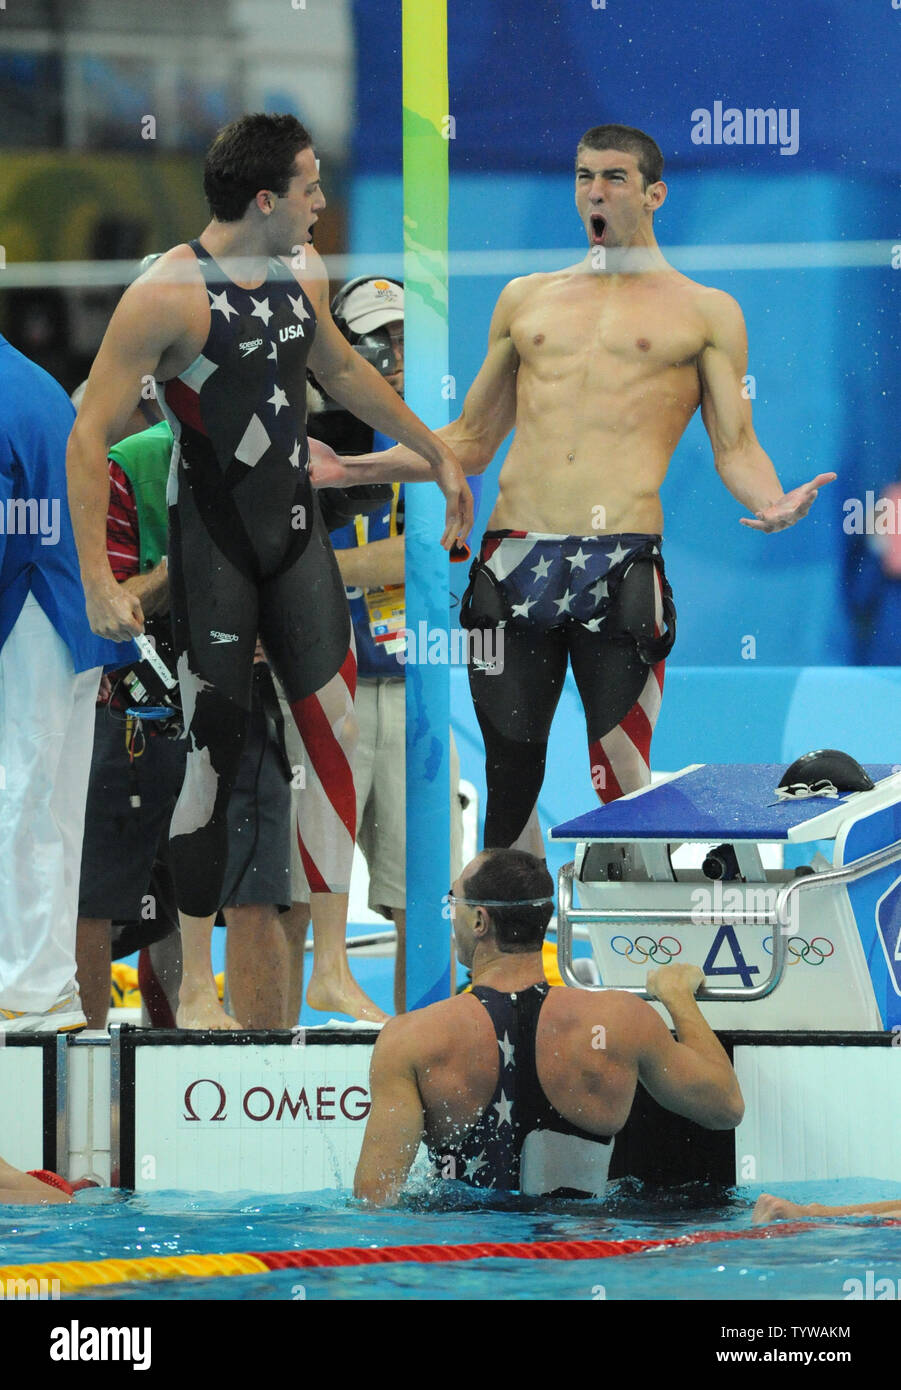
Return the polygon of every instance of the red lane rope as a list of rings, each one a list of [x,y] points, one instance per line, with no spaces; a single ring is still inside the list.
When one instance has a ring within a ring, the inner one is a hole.
[[[436,1263],[507,1257],[522,1260],[587,1260],[654,1252],[706,1243],[787,1236],[813,1229],[812,1222],[792,1222],[749,1230],[703,1231],[658,1239],[552,1241],[408,1246],[253,1252],[118,1259],[0,1266],[0,1280],[47,1278],[57,1279],[59,1290],[67,1292],[114,1283],[257,1274],[266,1270],[367,1265],[409,1262]],[[884,1224],[899,1226],[901,1222],[890,1220]]]
[[[350,1247],[312,1250],[246,1252],[273,1270],[293,1268],[329,1267],[408,1262],[432,1263],[497,1258],[544,1260],[600,1259],[713,1242],[769,1238],[790,1235],[815,1228],[811,1222],[793,1222],[747,1230],[691,1232],[681,1236],[657,1239],[556,1241],[519,1243],[507,1242],[449,1245],[414,1245],[373,1248]]]

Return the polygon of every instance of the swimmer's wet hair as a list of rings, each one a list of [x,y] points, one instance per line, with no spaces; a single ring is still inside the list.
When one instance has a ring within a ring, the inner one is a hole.
[[[219,130],[206,156],[204,167],[204,190],[211,214],[218,220],[228,222],[239,220],[246,212],[249,204],[260,190],[267,189],[279,195],[285,195],[292,175],[295,155],[312,145],[311,135],[293,115],[245,114]]]
[[[584,148],[593,150],[616,149],[631,154],[635,157],[646,188],[662,178],[664,163],[662,152],[656,142],[644,132],[634,127],[617,124],[606,124],[590,128],[582,137],[577,148],[577,153]]]
[[[547,927],[553,914],[554,882],[544,862],[528,852],[514,849],[494,849],[485,851],[485,858],[478,868],[464,880],[465,895],[471,902],[478,905],[479,900],[519,902],[545,897],[552,901],[536,906],[485,907],[495,927],[495,938],[502,952],[511,953],[535,951],[541,948]]]

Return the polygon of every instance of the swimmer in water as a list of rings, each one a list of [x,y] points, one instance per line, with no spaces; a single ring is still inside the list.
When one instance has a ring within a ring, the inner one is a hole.
[[[355,1195],[380,1206],[395,1201],[424,1138],[437,1174],[479,1187],[539,1194],[591,1196],[604,1193],[614,1137],[628,1119],[639,1080],[659,1104],[710,1129],[731,1129],[739,1124],[745,1107],[730,1060],[699,1011],[694,995],[704,978],[697,965],[667,965],[648,973],[648,988],[669,1010],[679,1041],[651,1006],[629,993],[612,989],[599,993],[548,986],[540,952],[553,907],[553,882],[543,862],[525,851],[502,849],[483,851],[464,870],[448,895],[459,960],[472,971],[473,990],[388,1021],[375,1045],[371,1069],[372,1104],[355,1179]]]
[[[752,1215],[752,1225],[762,1225],[777,1221],[786,1220],[853,1215],[879,1215],[885,1217],[901,1218],[901,1198],[885,1201],[843,1206],[828,1206],[817,1204],[799,1204],[768,1194],[763,1194],[757,1199]]]

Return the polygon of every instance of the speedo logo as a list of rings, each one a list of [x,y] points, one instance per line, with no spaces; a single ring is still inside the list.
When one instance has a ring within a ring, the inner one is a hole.
[[[239,343],[240,348],[245,357],[262,345],[262,338],[259,338]]]
[[[223,643],[234,642],[238,640],[238,634],[229,634],[213,630],[210,630],[210,636],[214,644],[219,644]]]

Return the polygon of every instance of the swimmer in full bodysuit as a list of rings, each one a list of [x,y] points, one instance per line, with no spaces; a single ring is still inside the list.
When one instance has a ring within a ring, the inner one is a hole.
[[[747,366],[746,332],[740,306],[728,295],[690,280],[667,263],[655,239],[653,217],[666,198],[661,151],[650,137],[630,127],[609,124],[587,131],[576,150],[575,201],[589,244],[585,259],[563,270],[516,278],[503,289],[492,317],[487,354],[458,419],[441,431],[468,473],[483,472],[512,428],[516,431],[500,474],[497,499],[460,615],[466,628],[503,628],[503,663],[470,662],[470,687],[486,748],[486,846],[517,846],[543,852],[535,807],[543,779],[549,731],[570,662],[585,712],[592,783],[603,802],[648,784],[651,737],[661,702],[665,658],[675,636],[675,612],[661,557],[662,512],[659,494],[675,447],[698,406],[713,447],[716,469],[729,491],[755,515],[741,523],[768,533],[790,526],[806,514],[829,473],[784,494],[773,465],[756,439],[742,382]],[[424,479],[427,469],[405,447],[314,467],[314,484]]]
[[[678,1041],[652,1007],[628,992],[610,989],[601,993],[547,986],[540,949],[553,909],[553,882],[543,862],[525,851],[486,850],[466,867],[449,894],[458,957],[472,972],[473,990],[388,1021],[373,1052],[370,1082],[372,1104],[355,1178],[355,1195],[380,1205],[396,1200],[424,1138],[439,1177],[495,1190],[516,1190],[531,1195],[603,1196],[615,1137],[628,1119],[639,1079],[659,1104],[710,1129],[733,1129],[743,1117],[743,1100],[732,1065],[693,997],[705,978],[697,965],[668,965],[649,972],[647,988],[670,1012]]]
[[[106,554],[107,447],[151,380],[175,435],[168,494],[170,602],[189,749],[185,781],[171,821],[171,852],[183,947],[184,974],[177,1018],[180,1027],[236,1027],[217,1001],[209,957],[210,928],[222,899],[227,850],[226,811],[247,726],[257,633],[286,693],[311,763],[297,834],[312,893],[314,964],[306,995],[311,1008],[379,1021],[385,1017],[350,975],[344,940],[355,825],[353,779],[355,657],[347,601],[336,561],[309,481],[306,427],[306,369],[309,365],[335,401],[420,454],[447,499],[445,548],[471,525],[472,498],[451,448],[431,434],[374,368],[355,352],[330,319],[327,272],[311,243],[311,230],[325,204],[310,136],[294,117],[252,115],[223,128],[206,157],[204,185],[213,218],[197,240],[174,247],[124,292],[99,349],[70,440],[68,460],[70,499],[91,627],[100,635],[133,636],[144,627],[139,601],[114,581]]]

